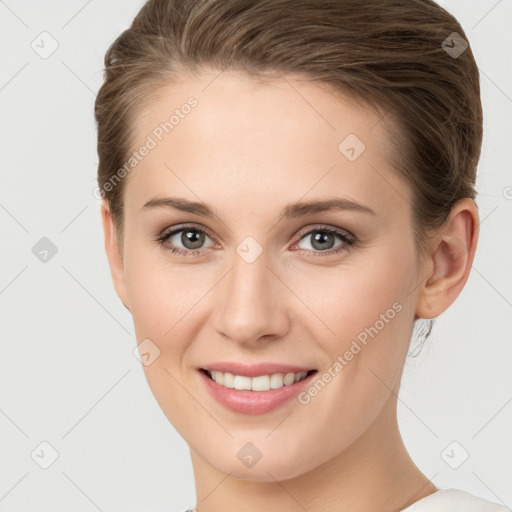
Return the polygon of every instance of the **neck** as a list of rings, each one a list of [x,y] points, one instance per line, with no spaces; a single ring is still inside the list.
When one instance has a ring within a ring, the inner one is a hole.
[[[399,431],[396,414],[396,396],[391,393],[388,402],[372,425],[348,448],[321,465],[297,477],[280,482],[259,482],[236,479],[216,470],[195,452],[190,450],[194,472],[198,512],[224,512],[229,509],[250,512],[272,509],[284,512],[295,512],[301,509],[311,512],[337,512],[341,511],[360,512],[398,512],[415,502],[435,492],[437,488],[416,466],[407,452]]]

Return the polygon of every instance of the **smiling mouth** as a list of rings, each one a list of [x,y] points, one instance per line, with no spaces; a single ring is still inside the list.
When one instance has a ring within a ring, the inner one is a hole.
[[[238,390],[257,391],[266,391],[292,385],[303,380],[318,371],[316,369],[295,373],[281,373],[269,374],[251,377],[224,372],[208,370],[201,368],[200,371],[206,375],[211,380],[224,387]]]

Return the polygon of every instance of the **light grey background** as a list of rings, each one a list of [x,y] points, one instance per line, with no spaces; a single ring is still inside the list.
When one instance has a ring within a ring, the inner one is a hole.
[[[136,345],[131,318],[115,294],[103,248],[98,202],[93,195],[97,162],[93,102],[102,81],[103,57],[110,43],[129,24],[144,2],[140,0],[89,0],[33,1],[0,0],[1,67],[0,72],[1,165],[2,179],[0,200],[1,246],[0,300],[2,333],[0,359],[0,510],[14,512],[72,510],[76,512],[111,511],[174,512],[196,503],[188,447],[162,413],[147,384],[140,363],[132,353]],[[417,359],[408,358],[399,399],[400,428],[409,451],[421,470],[439,487],[457,487],[512,507],[512,370],[512,273],[511,269],[512,173],[512,63],[512,3],[508,0],[444,0],[439,2],[459,19],[466,32],[480,69],[485,125],[478,184],[482,234],[470,279],[456,303],[437,320],[432,336]],[[44,264],[32,251],[43,236],[49,238],[59,251]],[[58,459],[45,470],[39,465],[51,462],[51,450],[44,441],[58,451]],[[50,50],[53,38],[59,46],[47,59],[39,54]],[[470,457],[457,469],[451,468],[461,461],[466,451]]]

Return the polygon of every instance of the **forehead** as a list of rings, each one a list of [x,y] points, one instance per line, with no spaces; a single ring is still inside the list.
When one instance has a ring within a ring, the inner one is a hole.
[[[316,82],[300,75],[256,78],[237,71],[205,72],[201,75],[186,75],[174,82],[155,91],[135,118],[135,136],[140,140],[145,135],[153,132],[159,124],[172,119],[172,133],[163,132],[163,136],[179,137],[184,125],[192,125],[197,136],[210,135],[214,131],[249,147],[253,141],[270,140],[284,145],[287,140],[293,141],[302,140],[309,141],[308,145],[317,145],[321,139],[330,146],[352,130],[373,145],[384,143],[381,123],[383,115],[370,109],[364,102],[338,90],[326,83]],[[187,106],[187,101],[193,97],[197,105],[192,109]],[[275,135],[287,138],[275,140]],[[253,135],[250,139],[246,136],[248,131]],[[205,137],[203,143],[208,143],[209,138]],[[178,124],[182,124],[182,129],[178,130]],[[159,137],[158,128],[155,135]]]
[[[390,167],[389,142],[381,115],[362,102],[336,91],[332,87],[297,76],[285,76],[275,79],[257,80],[243,73],[217,71],[180,80],[161,88],[135,119],[132,147],[135,151],[145,145],[152,147],[130,172],[126,189],[136,190],[138,196],[155,194],[169,187],[175,196],[176,187],[192,199],[191,192],[207,192],[216,186],[218,198],[228,199],[230,193],[242,193],[249,197],[260,194],[275,198],[276,186],[288,196],[298,199],[310,190],[333,192],[333,186],[344,196],[358,195],[361,200],[381,201],[386,195],[382,189],[387,186],[390,199],[397,194],[396,188],[402,188],[402,195],[407,195],[407,190]]]

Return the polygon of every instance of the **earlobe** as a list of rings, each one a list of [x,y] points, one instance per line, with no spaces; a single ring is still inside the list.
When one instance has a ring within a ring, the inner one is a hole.
[[[448,218],[440,229],[438,234],[432,240],[432,249],[430,256],[431,273],[424,281],[420,288],[416,310],[416,315],[421,318],[435,318],[447,309],[459,295],[468,279],[475,253],[478,239],[479,227],[478,211],[474,202],[467,197],[456,202]]]
[[[101,206],[101,213],[104,236],[104,244],[113,282],[117,294],[126,308],[130,310],[127,296],[123,260],[121,256],[121,252],[116,235],[116,231],[108,203],[104,200]]]

